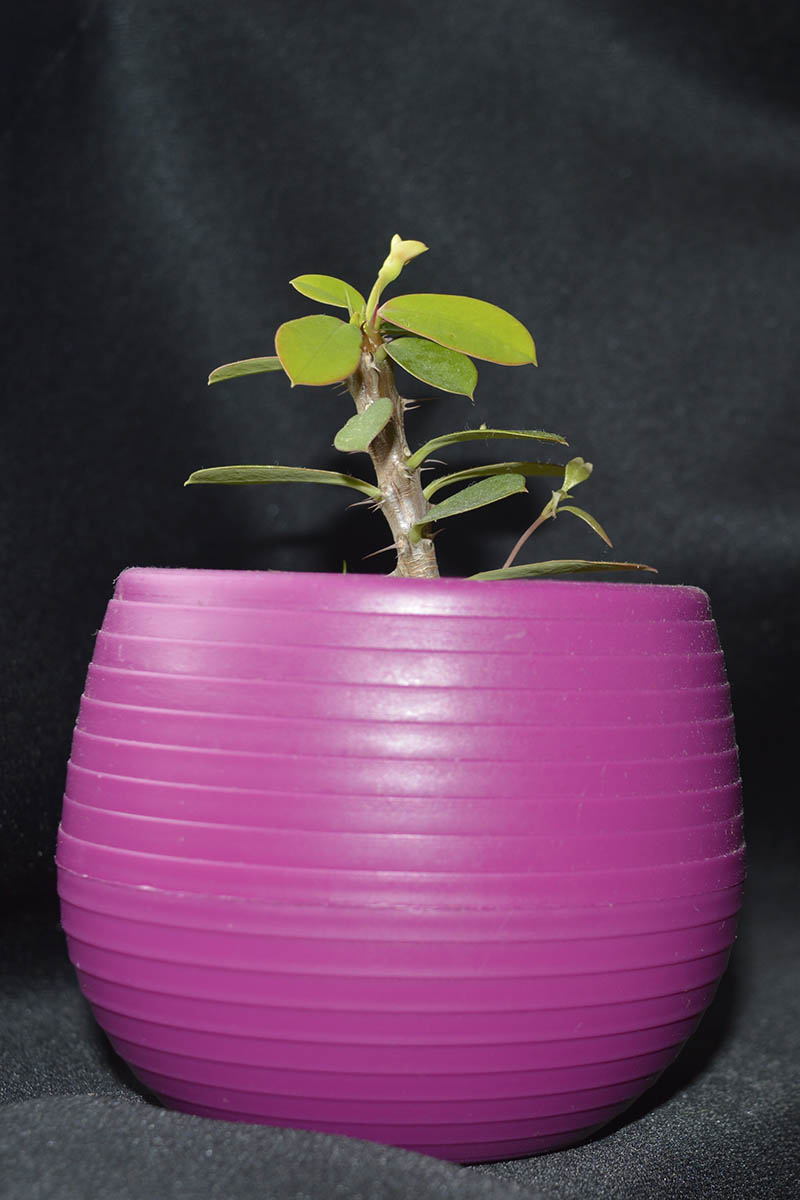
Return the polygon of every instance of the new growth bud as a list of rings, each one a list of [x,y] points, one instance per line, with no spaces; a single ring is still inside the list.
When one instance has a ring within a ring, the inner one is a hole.
[[[402,239],[396,233],[391,240],[390,252],[383,264],[380,273],[386,283],[393,282],[398,276],[407,262],[428,250],[427,246],[419,241]]]
[[[427,246],[422,242],[414,240],[403,240],[396,233],[391,240],[389,253],[381,267],[367,303],[367,322],[372,322],[381,295],[385,287],[397,279],[406,263],[428,250]]]
[[[552,492],[551,511],[549,515],[555,517],[559,504],[567,499],[571,499],[571,489],[587,480],[592,473],[593,465],[580,457],[575,457],[568,462],[564,469],[564,478],[561,488]]]

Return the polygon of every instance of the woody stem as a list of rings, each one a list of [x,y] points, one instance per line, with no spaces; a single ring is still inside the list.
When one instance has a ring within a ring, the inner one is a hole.
[[[432,539],[423,537],[413,544],[410,535],[412,527],[423,519],[429,507],[423,494],[419,468],[410,472],[406,464],[409,454],[404,428],[404,403],[397,393],[391,364],[379,347],[374,347],[365,342],[358,367],[348,380],[348,386],[359,413],[363,413],[380,397],[390,398],[392,405],[392,417],[370,444],[369,449],[378,485],[383,495],[380,507],[390,527],[397,553],[397,563],[393,575],[407,577],[434,578],[440,575]]]

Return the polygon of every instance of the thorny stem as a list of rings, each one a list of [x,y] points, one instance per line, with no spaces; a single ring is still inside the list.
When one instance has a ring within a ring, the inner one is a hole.
[[[405,577],[436,578],[439,574],[433,541],[425,536],[413,545],[410,539],[410,528],[423,518],[429,507],[423,494],[419,469],[410,472],[406,466],[409,451],[404,432],[404,402],[396,390],[391,364],[366,332],[359,366],[347,382],[358,412],[363,413],[378,397],[388,397],[392,402],[393,416],[368,447],[383,498],[379,506],[390,527],[397,553],[397,565],[392,574]]]

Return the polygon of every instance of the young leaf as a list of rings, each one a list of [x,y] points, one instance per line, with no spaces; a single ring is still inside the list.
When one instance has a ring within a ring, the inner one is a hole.
[[[335,436],[334,445],[336,449],[346,452],[366,451],[370,444],[392,417],[392,401],[385,397],[378,397],[366,410],[351,417]]]
[[[278,357],[293,386],[300,384],[312,386],[323,386],[341,381],[354,372],[359,363],[361,351],[361,334],[358,328],[337,318],[323,314],[309,316],[281,324],[275,335],[275,344]]]
[[[552,462],[538,462],[512,461],[478,466],[435,478],[423,490],[424,497],[429,500],[441,488],[474,479],[492,475],[511,474],[519,474],[525,476],[561,476],[563,472],[563,465]]]
[[[444,446],[465,441],[488,439],[531,439],[567,445],[566,439],[558,435],[536,430],[511,430],[489,429],[483,426],[477,429],[459,431],[431,439],[409,457],[406,464],[409,471],[415,470],[428,457],[435,451]]]
[[[423,253],[427,252],[428,246],[417,240],[402,239],[399,235],[395,234],[391,239],[389,255],[383,265],[382,270],[387,272],[395,271],[393,278],[397,278],[401,270],[409,261]]]
[[[369,295],[366,305],[366,319],[371,328],[375,328],[376,309],[385,287],[396,280],[407,263],[419,255],[427,251],[428,247],[420,241],[403,239],[396,233],[391,239],[390,250],[380,269]]]
[[[603,528],[590,514],[581,508],[571,505],[560,504],[558,512],[570,512],[577,516],[590,526],[606,543],[610,548],[613,544]]]
[[[477,381],[477,369],[468,357],[429,340],[415,337],[403,337],[384,344],[387,354],[410,374],[422,382],[451,393],[467,395],[472,399]]]
[[[422,535],[422,530],[431,523],[481,507],[526,490],[524,476],[512,474],[485,479],[458,492],[430,508],[424,519],[412,526],[410,532],[410,540],[414,543],[418,541]]]
[[[567,492],[590,477],[593,469],[593,465],[587,462],[581,457],[575,457],[568,462],[564,469],[564,480],[561,491]]]
[[[210,373],[208,380],[209,385],[232,378],[248,375],[283,370],[281,363],[277,356],[251,358],[222,365]]]
[[[303,295],[315,301],[333,306],[345,308],[351,313],[359,311],[364,312],[365,300],[359,291],[344,281],[327,275],[303,275],[291,280],[290,285]]]
[[[489,303],[469,297],[434,294],[415,294],[396,297],[384,303],[378,311],[379,317],[449,348],[477,358],[508,365],[536,364],[536,351],[532,336],[522,323],[504,310]]]
[[[605,562],[582,560],[552,560],[543,562],[518,565],[491,571],[481,572],[468,577],[473,580],[494,580],[535,578],[566,574],[593,573],[605,571],[628,570],[636,570],[657,573],[655,568],[643,564],[624,562]]]
[[[372,484],[349,475],[333,471],[271,465],[239,465],[203,469],[193,472],[186,481],[184,486],[192,484],[225,484],[229,485],[250,484],[267,484],[293,482],[320,483],[350,487],[376,500],[382,499],[382,492]]]

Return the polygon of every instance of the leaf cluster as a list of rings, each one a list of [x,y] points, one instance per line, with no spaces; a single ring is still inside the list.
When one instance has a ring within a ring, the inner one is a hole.
[[[395,238],[367,299],[351,284],[329,275],[301,275],[290,281],[296,291],[315,302],[345,310],[346,318],[320,313],[285,321],[275,333],[275,354],[224,364],[210,373],[209,384],[258,373],[283,372],[294,386],[323,387],[346,382],[355,398],[359,370],[397,365],[429,387],[474,398],[478,375],[474,359],[513,366],[536,365],[536,348],[529,330],[511,314],[493,304],[467,296],[421,293],[397,296],[382,302],[383,289],[397,278],[407,262],[428,250],[424,243]],[[474,440],[511,439],[567,446],[563,436],[536,429],[477,428],[446,433],[409,452],[404,431],[404,402],[380,394],[348,420],[335,435],[334,448],[345,453],[372,452],[380,439],[393,436],[404,452],[403,470],[421,491],[421,517],[408,527],[407,538],[411,545],[430,535],[433,524],[526,491],[526,477],[558,477],[562,481],[533,525],[524,533],[503,568],[471,577],[497,579],[614,568],[646,570],[637,564],[562,560],[512,567],[517,551],[537,527],[560,512],[569,512],[589,525],[610,546],[610,539],[593,516],[572,504],[571,490],[590,476],[592,465],[574,457],[564,466],[551,460],[497,462],[439,475],[423,485],[418,474],[431,455],[451,445]],[[382,507],[388,500],[381,487],[347,473],[276,465],[239,465],[194,471],[186,483],[257,484],[299,482],[332,484],[357,490]],[[445,488],[450,494],[432,501]]]

